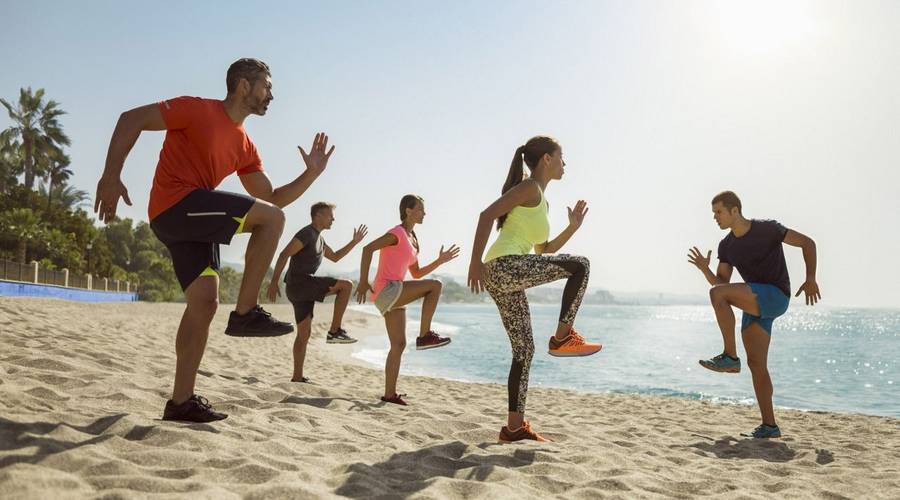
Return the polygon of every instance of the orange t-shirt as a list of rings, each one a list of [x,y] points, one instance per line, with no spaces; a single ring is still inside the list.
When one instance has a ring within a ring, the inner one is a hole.
[[[255,147],[242,126],[234,123],[226,113],[222,101],[185,96],[162,101],[159,104],[167,131],[156,170],[150,194],[148,213],[150,220],[174,205],[195,189],[213,190],[229,175],[235,172],[241,175],[262,171],[262,162]]]

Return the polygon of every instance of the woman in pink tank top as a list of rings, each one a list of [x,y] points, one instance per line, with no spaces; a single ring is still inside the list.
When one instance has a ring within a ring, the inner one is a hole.
[[[421,224],[425,216],[424,199],[415,195],[406,195],[401,200],[399,208],[401,223],[363,248],[359,282],[356,293],[358,303],[365,303],[368,293],[383,316],[390,342],[390,347],[385,366],[385,391],[381,401],[403,405],[407,404],[396,390],[396,386],[402,354],[406,346],[406,305],[419,299],[423,299],[419,335],[416,340],[416,350],[431,349],[449,344],[451,339],[440,336],[431,330],[431,322],[439,300],[442,288],[441,281],[430,279],[419,279],[434,271],[441,265],[457,257],[460,251],[456,245],[451,245],[446,251],[442,245],[438,257],[430,264],[420,268],[418,261],[418,241],[414,231],[415,224]],[[374,285],[370,285],[368,277],[372,256],[376,251],[380,252]],[[406,280],[408,272],[415,280]]]

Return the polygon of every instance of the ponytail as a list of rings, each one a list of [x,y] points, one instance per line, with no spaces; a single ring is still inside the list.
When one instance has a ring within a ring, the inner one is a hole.
[[[418,254],[420,250],[417,236],[414,230],[411,231],[412,241],[413,245],[416,251],[416,254]]]
[[[524,176],[523,165],[526,145],[518,147],[511,162],[507,178],[502,188],[501,194],[504,194],[523,181]],[[508,214],[505,214],[497,219],[497,230],[501,229],[506,219]]]
[[[418,195],[408,194],[402,197],[399,207],[400,217],[401,222],[405,221],[406,217],[406,209],[414,209],[418,203],[424,203],[424,199]],[[413,246],[415,247],[417,254],[419,251],[419,246],[417,237],[414,231],[411,232],[413,242]]]

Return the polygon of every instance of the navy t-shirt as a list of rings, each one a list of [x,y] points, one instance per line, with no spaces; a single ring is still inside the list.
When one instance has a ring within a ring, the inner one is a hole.
[[[288,271],[285,276],[285,282],[291,282],[293,278],[312,275],[317,271],[322,261],[324,251],[325,243],[319,231],[315,229],[312,225],[308,225],[297,232],[294,237],[303,244],[303,248],[291,257]]]
[[[776,221],[772,220],[758,220],[754,219],[748,232],[741,237],[736,237],[732,231],[720,242],[718,249],[718,257],[720,261],[735,266],[746,283],[757,283],[774,285],[783,291],[785,295],[790,296],[790,283],[782,245],[784,239],[788,229]]]

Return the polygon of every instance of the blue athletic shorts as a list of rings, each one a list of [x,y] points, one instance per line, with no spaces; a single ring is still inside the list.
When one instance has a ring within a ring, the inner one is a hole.
[[[752,315],[746,312],[743,313],[741,330],[745,331],[753,322],[757,322],[770,336],[772,329],[774,319],[784,314],[787,310],[789,305],[790,299],[781,289],[774,285],[768,284],[748,283],[752,291],[756,296],[760,311],[760,316]]]

